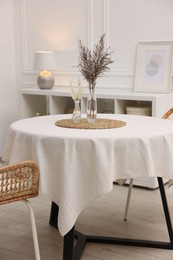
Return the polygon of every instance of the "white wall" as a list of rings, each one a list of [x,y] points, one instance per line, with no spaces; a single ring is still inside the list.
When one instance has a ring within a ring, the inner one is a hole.
[[[79,74],[76,67],[78,60],[78,38],[82,39],[82,41],[90,47],[97,42],[101,34],[106,33],[106,45],[114,51],[113,58],[115,61],[111,68],[111,73],[106,77],[101,78],[98,82],[98,87],[108,86],[115,88],[128,88],[133,89],[134,85],[134,79],[136,55],[136,47],[138,41],[156,41],[173,40],[173,32],[172,28],[173,20],[173,0],[72,0],[21,0],[22,4],[22,11],[24,59],[25,62],[24,67],[25,74],[23,80],[26,84],[35,83],[35,79],[32,68],[34,53],[36,50],[53,49],[56,53],[58,64],[58,69],[56,77],[56,84],[60,84],[64,85],[68,84],[68,77],[70,76],[76,79]]]
[[[50,49],[55,51],[58,65],[58,69],[55,76],[55,85],[67,85],[70,79],[76,82],[79,75],[80,75],[76,67],[78,62],[78,38],[90,47],[97,42],[101,34],[106,33],[106,45],[114,51],[113,58],[115,61],[111,68],[111,72],[107,75],[98,80],[97,87],[105,87],[127,89],[133,89],[134,85],[135,64],[136,56],[136,47],[138,41],[156,41],[173,40],[173,0],[0,0],[0,14],[1,18],[0,27],[1,36],[0,47],[1,78],[0,113],[1,124],[0,133],[1,140],[0,145],[0,155],[8,125],[17,118],[20,100],[18,91],[21,87],[36,86],[36,80],[37,76],[33,69],[33,64],[34,54],[36,50],[45,50]],[[84,81],[82,85],[87,85]]]
[[[0,126],[1,124],[0,131],[0,157],[7,129],[10,123],[17,119],[18,103],[16,87],[16,83],[15,60],[15,50],[14,37],[13,4],[13,0],[1,0],[0,5],[0,63],[0,82],[1,80],[0,87]]]

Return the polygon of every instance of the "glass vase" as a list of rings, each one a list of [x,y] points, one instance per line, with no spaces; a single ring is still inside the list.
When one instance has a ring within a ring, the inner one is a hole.
[[[81,112],[80,101],[81,100],[78,99],[74,100],[74,109],[72,117],[74,123],[80,123],[81,119]]]
[[[89,93],[87,101],[87,119],[89,123],[94,123],[96,122],[97,112],[97,101],[95,93],[95,88],[89,88]]]

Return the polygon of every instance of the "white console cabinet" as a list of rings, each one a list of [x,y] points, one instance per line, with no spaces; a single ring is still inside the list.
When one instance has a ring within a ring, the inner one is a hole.
[[[161,117],[169,108],[173,106],[173,93],[163,93],[165,94],[157,93],[139,93],[131,91],[122,91],[106,89],[96,89],[96,93],[98,105],[98,113],[108,112],[117,113],[126,113],[126,106],[150,106],[151,110],[152,116],[157,117]],[[55,87],[50,90],[43,90],[36,88],[23,88],[20,90],[21,102],[21,118],[36,116],[36,115],[57,114],[65,113],[66,109],[69,107],[73,107],[73,101],[71,97],[69,88],[61,87]],[[86,113],[87,91],[88,90],[84,90],[84,94],[81,102],[81,106],[82,112]]]
[[[167,110],[173,106],[173,93],[139,93],[131,91],[121,91],[114,89],[103,89],[99,88],[101,89],[96,89],[96,93],[98,106],[98,113],[126,113],[126,106],[149,106],[151,109],[151,116],[156,117],[161,117]],[[36,88],[23,88],[20,90],[21,102],[21,118],[34,117],[32,116],[55,114],[64,114],[69,108],[73,108],[74,103],[71,97],[70,88],[62,87],[57,86],[50,90],[43,90]],[[158,187],[157,178],[148,178],[146,179],[135,179],[134,184],[135,185],[141,186],[149,188],[154,188]],[[83,113],[86,113],[86,109],[87,97],[87,88],[84,92],[81,102],[81,109]]]

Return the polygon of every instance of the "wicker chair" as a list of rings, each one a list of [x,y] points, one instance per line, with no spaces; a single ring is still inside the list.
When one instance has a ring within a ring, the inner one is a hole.
[[[130,179],[129,187],[128,192],[126,203],[124,217],[125,222],[127,219],[127,218],[129,207],[131,196],[132,189],[133,187],[133,183],[134,179]],[[171,115],[173,115],[173,108],[171,108],[161,117],[164,119],[171,119]]]
[[[38,196],[39,173],[39,170],[36,164],[32,161],[25,161],[15,164],[13,164],[0,167],[0,205],[18,201],[23,201],[28,207],[30,213],[32,233],[33,237],[34,247],[36,260],[40,260],[40,255],[38,241],[35,221],[34,212],[30,202],[26,199],[31,198]]]

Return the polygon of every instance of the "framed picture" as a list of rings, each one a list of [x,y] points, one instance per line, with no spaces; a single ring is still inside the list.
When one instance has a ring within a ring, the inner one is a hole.
[[[171,82],[172,74],[171,76],[172,68],[173,45],[173,42],[139,42],[137,49],[136,71],[135,80],[135,91],[150,92],[171,92]]]

